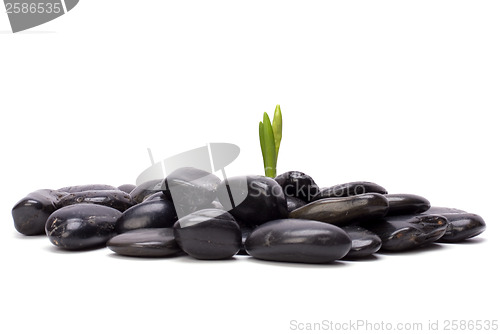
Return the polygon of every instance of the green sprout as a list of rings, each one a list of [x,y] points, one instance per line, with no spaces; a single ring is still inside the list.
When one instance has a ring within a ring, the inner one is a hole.
[[[259,134],[264,166],[266,177],[276,177],[276,171],[277,161],[282,135],[282,117],[280,105],[277,105],[275,110],[272,125],[268,114],[264,112],[263,122],[259,122]]]

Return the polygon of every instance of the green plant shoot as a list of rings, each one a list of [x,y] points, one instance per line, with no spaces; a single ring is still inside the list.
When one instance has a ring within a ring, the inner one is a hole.
[[[275,111],[272,124],[267,113],[265,111],[263,118],[263,122],[259,122],[259,132],[260,142],[263,159],[265,174],[268,177],[276,178],[276,171],[278,154],[282,137],[282,116],[280,106],[277,104]]]

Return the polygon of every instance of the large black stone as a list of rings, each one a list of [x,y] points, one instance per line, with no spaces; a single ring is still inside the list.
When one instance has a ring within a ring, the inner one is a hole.
[[[387,194],[386,189],[376,183],[363,181],[359,181],[355,182],[351,182],[337,185],[331,187],[321,188],[318,194],[314,196],[313,201],[326,198],[339,197],[346,197],[364,194],[368,193],[372,193]]]
[[[352,241],[352,246],[350,252],[346,255],[346,259],[347,258],[355,259],[369,256],[377,252],[382,246],[382,242],[379,236],[372,232],[366,229],[359,226],[352,226],[346,226],[342,228],[348,235]]]
[[[268,177],[252,175],[240,176],[232,177],[227,179],[228,185],[222,182],[217,189],[217,196],[224,209],[230,212],[238,222],[243,225],[252,226],[260,225],[268,221],[288,217],[286,198],[280,186],[274,179]]]
[[[297,219],[279,219],[264,224],[256,228],[247,238],[245,243],[245,247],[248,253],[252,256],[259,259],[273,261],[308,263],[328,263],[340,259],[346,255],[351,248],[351,240],[343,230],[336,226],[316,221]]]
[[[239,226],[231,215],[223,210],[215,209],[204,209],[188,215],[178,220],[174,226],[174,234],[177,242],[182,250],[191,256],[198,259],[209,260],[227,259],[233,256],[240,250],[242,239],[241,232]]]
[[[96,204],[110,207],[118,210],[122,212],[133,206],[133,202],[129,194],[120,190],[86,190],[88,191],[83,191],[71,193],[61,198],[58,204],[58,208],[63,207],[75,204],[79,204],[83,203],[90,204]]]
[[[387,215],[402,215],[415,214],[423,212],[430,208],[430,203],[428,200],[421,196],[409,194],[387,194],[385,196],[389,203],[389,210]]]
[[[115,229],[116,220],[121,216],[121,212],[112,208],[95,204],[76,204],[61,208],[52,213],[47,220],[45,228],[46,233],[52,243],[60,248],[70,250],[78,250],[104,246],[108,240],[116,234]]]
[[[140,257],[168,257],[182,252],[176,242],[172,228],[147,228],[134,230],[118,235],[110,239],[107,243],[107,247],[118,254],[127,256]]]
[[[136,205],[126,210],[116,223],[116,229],[117,233],[122,233],[137,229],[150,228],[161,228],[172,227],[177,219],[176,212],[173,203],[167,200],[157,200],[153,201],[146,201]]]
[[[381,218],[385,216],[389,206],[387,200],[383,195],[375,193],[369,193],[350,197],[332,198],[328,198],[322,199],[312,202],[293,211],[289,214],[289,218],[307,219],[320,221],[340,226],[346,225],[364,220]]]
[[[279,175],[275,177],[275,181],[281,186],[286,197],[293,197],[298,198],[308,203],[316,196],[319,191],[319,188],[313,179],[308,175],[302,172],[296,171],[290,171]]]
[[[41,189],[29,194],[17,202],[12,209],[12,214],[16,231],[25,235],[36,235],[45,234],[45,225],[48,217],[54,212],[61,197],[62,197],[68,194],[64,192],[47,189]]]
[[[217,188],[221,181],[217,176],[202,170],[191,167],[185,167],[177,169],[166,177],[166,183],[168,186],[168,190],[176,207],[179,206],[198,206],[211,203],[215,199]]]
[[[423,246],[438,240],[446,233],[448,223],[445,217],[434,215],[425,215],[413,216],[392,216],[382,219],[375,223],[370,221],[362,226],[375,233],[382,239],[382,249],[390,251],[403,251]]]

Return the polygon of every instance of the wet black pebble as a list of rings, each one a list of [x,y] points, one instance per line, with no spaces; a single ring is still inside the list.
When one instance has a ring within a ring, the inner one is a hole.
[[[382,241],[382,249],[390,251],[403,251],[427,245],[438,240],[445,234],[448,224],[445,217],[433,215],[425,215],[413,216],[394,216],[386,217],[375,223],[371,222],[362,225],[364,227],[378,235]]]
[[[61,197],[62,197],[68,194],[64,192],[47,189],[41,189],[29,194],[17,202],[14,206],[11,213],[13,217],[15,227],[18,232],[28,236],[35,235],[45,234],[45,225],[48,217],[54,212]]]
[[[241,232],[239,226],[231,215],[223,210],[215,209],[204,209],[188,215],[178,220],[174,225],[174,234],[177,242],[182,250],[194,258],[206,260],[217,260],[230,258],[240,250],[242,239]]]
[[[402,215],[422,213],[430,208],[430,203],[428,200],[421,196],[409,194],[387,194],[385,196],[389,203],[389,210],[387,215]]]
[[[173,203],[167,200],[157,200],[153,201],[146,201],[136,205],[123,212],[123,215],[118,220],[116,224],[116,229],[117,233],[124,233],[133,230],[147,228],[163,228],[172,227],[177,219],[176,212]]]
[[[320,221],[339,226],[343,226],[363,220],[373,220],[385,216],[389,207],[388,201],[383,195],[376,193],[369,193],[355,196],[336,198],[328,198],[322,199],[312,202],[293,211],[289,214],[289,218],[307,219]]]
[[[45,228],[46,233],[52,243],[60,248],[68,250],[79,250],[105,246],[106,242],[116,234],[115,229],[116,220],[121,216],[121,212],[112,208],[95,204],[76,204],[61,208],[52,213],[47,220]]]
[[[247,238],[245,243],[245,247],[247,251],[251,256],[262,260],[306,263],[328,263],[342,258],[348,253],[351,248],[351,240],[347,234],[340,228],[336,226],[312,220],[292,219],[279,219],[264,224],[256,228]]]
[[[147,228],[134,230],[118,235],[110,239],[107,243],[107,247],[117,254],[136,257],[168,257],[178,254],[182,252],[175,240],[173,228]]]

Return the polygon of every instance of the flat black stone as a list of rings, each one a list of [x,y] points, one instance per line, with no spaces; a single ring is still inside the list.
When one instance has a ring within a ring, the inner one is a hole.
[[[442,242],[450,242],[448,243],[458,242],[474,237],[480,234],[485,231],[486,227],[485,222],[481,216],[475,214],[469,213],[442,213],[438,215],[445,217],[448,222],[448,226],[445,234],[437,241]]]
[[[342,228],[348,235],[352,241],[352,246],[350,251],[345,257],[355,259],[369,256],[377,252],[382,246],[382,242],[379,236],[372,232],[366,229],[359,226],[354,226],[346,226]]]
[[[289,218],[307,219],[320,221],[339,226],[343,226],[363,220],[371,220],[383,217],[385,216],[389,206],[387,199],[383,195],[376,193],[369,193],[350,197],[332,198],[328,198],[317,200],[291,212]]]
[[[147,197],[158,192],[166,191],[167,199],[169,193],[165,190],[166,188],[164,180],[160,179],[152,180],[143,183],[139,185],[133,190],[130,193],[131,199],[132,197],[133,202],[137,204],[142,202]]]
[[[382,219],[377,222],[370,222],[362,225],[364,227],[378,235],[382,241],[382,249],[389,251],[403,251],[415,248],[435,242],[445,234],[448,224],[446,218],[435,215],[425,215],[413,216],[392,216]]]
[[[269,222],[257,227],[247,238],[245,243],[245,247],[247,251],[251,256],[262,260],[303,263],[329,263],[342,258],[348,253],[351,248],[351,240],[347,234],[340,228],[336,226],[316,221],[297,219],[280,219]]]
[[[291,212],[307,204],[306,202],[300,199],[294,197],[288,196],[290,197],[286,197],[287,205],[287,211],[290,212]]]
[[[121,212],[112,208],[95,204],[76,204],[61,208],[52,213],[47,220],[45,229],[50,241],[55,245],[63,249],[72,250],[79,250],[105,246],[106,242],[116,234],[115,229],[116,220],[121,216]]]
[[[176,170],[168,175],[165,181],[168,186],[168,190],[176,207],[180,205],[183,206],[198,206],[208,204],[215,200],[217,188],[221,181],[217,176],[202,170],[190,167],[184,167]]]
[[[388,194],[384,196],[386,197],[389,203],[389,210],[387,215],[405,215],[421,213],[427,211],[431,206],[428,200],[421,196],[409,194]]]
[[[133,190],[137,187],[135,185],[131,184],[125,184],[121,185],[117,188],[120,190],[130,194],[132,190]]]
[[[47,189],[41,189],[29,194],[17,202],[12,209],[12,214],[16,231],[25,235],[38,235],[45,234],[45,225],[48,217],[54,212],[61,197],[62,197],[68,194],[64,192]]]
[[[319,188],[313,179],[308,175],[302,172],[296,171],[290,171],[279,175],[275,177],[275,181],[281,186],[286,197],[293,197],[298,198],[308,203],[312,201],[319,191]]]
[[[326,198],[346,197],[364,194],[368,193],[372,193],[387,194],[387,190],[381,186],[375,183],[371,182],[361,181],[352,182],[336,185],[331,187],[321,188],[318,194],[314,196],[313,201]]]
[[[182,252],[175,240],[173,228],[148,228],[134,230],[118,235],[110,239],[107,243],[107,247],[118,254],[127,256],[140,257],[168,257],[178,254]]]
[[[177,242],[182,250],[194,258],[206,260],[217,260],[230,258],[240,250],[242,239],[241,232],[239,226],[231,215],[223,210],[215,209],[204,209],[188,215],[178,220],[174,226],[174,234]]]
[[[90,204],[96,204],[110,207],[118,210],[122,212],[133,206],[133,202],[130,195],[120,190],[86,190],[88,191],[83,191],[71,193],[61,198],[58,203],[59,208],[75,204],[79,204],[83,203]]]
[[[116,229],[117,233],[124,233],[133,230],[147,228],[163,228],[172,227],[177,219],[176,212],[173,203],[167,200],[157,200],[153,201],[146,201],[136,205],[126,210],[116,223]]]
[[[102,184],[88,184],[86,185],[81,185],[71,186],[65,187],[58,189],[58,191],[70,193],[74,193],[78,192],[94,190],[117,190],[119,189],[115,187],[110,185]]]
[[[288,217],[287,205],[285,197],[281,187],[274,179],[265,176],[250,175],[246,176],[239,176],[227,178],[228,186],[222,181],[217,190],[217,196],[224,209],[231,213],[240,224],[250,226],[254,226],[262,224],[268,221]]]

